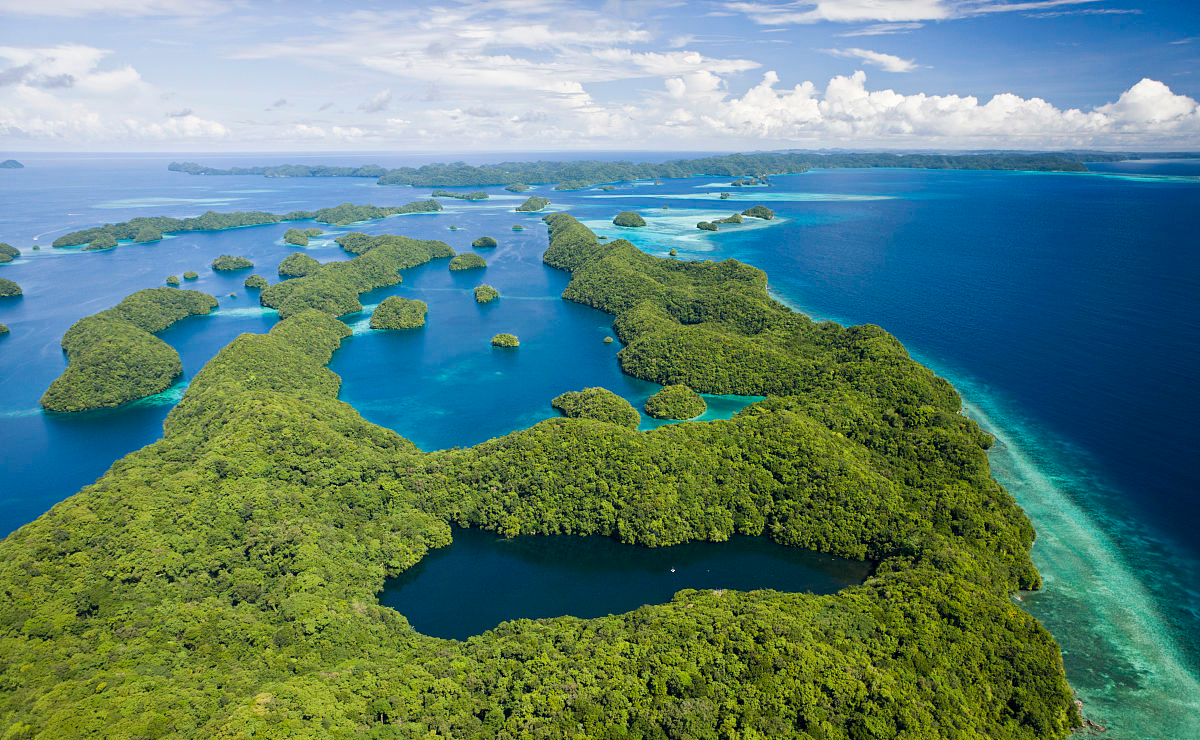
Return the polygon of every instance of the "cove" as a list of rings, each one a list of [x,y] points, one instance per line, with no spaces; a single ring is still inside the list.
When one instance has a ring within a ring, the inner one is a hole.
[[[436,638],[463,639],[488,631],[504,621],[565,616],[592,618],[630,611],[646,604],[665,603],[681,589],[771,589],[787,592],[831,593],[867,579],[872,564],[781,545],[763,537],[735,535],[726,542],[693,542],[659,549],[624,544],[605,536],[535,535],[506,539],[486,530],[455,528],[452,545],[429,553],[420,563],[386,583],[379,601],[403,614],[417,631]]]

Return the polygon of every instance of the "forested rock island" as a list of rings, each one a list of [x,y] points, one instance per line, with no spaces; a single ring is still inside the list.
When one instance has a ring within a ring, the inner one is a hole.
[[[1005,152],[970,154],[925,154],[770,152],[726,155],[652,163],[620,161],[507,162],[474,166],[459,162],[389,169],[374,166],[355,168],[323,166],[285,165],[223,169],[204,166],[193,162],[172,162],[167,169],[194,175],[261,175],[269,177],[376,177],[379,184],[436,187],[508,185],[508,189],[519,192],[517,184],[558,184],[561,190],[580,189],[602,183],[709,175],[735,177],[743,183],[758,183],[766,176],[801,173],[814,168],[852,168],[893,167],[931,169],[1006,170],[1084,172],[1086,161],[1114,161],[1137,158],[1138,154],[1098,152],[1055,152],[1039,153]]]
[[[767,395],[728,420],[680,423],[640,433],[603,392],[560,402],[579,416],[552,419],[475,446],[427,453],[336,399],[341,380],[325,366],[350,329],[335,316],[359,308],[358,293],[399,282],[398,271],[453,254],[444,243],[359,234],[342,246],[357,256],[263,290],[263,304],[280,306],[280,321],[267,333],[238,336],[199,371],[165,421],[163,439],[120,459],[103,477],[0,542],[0,717],[10,738],[135,737],[239,738],[534,737],[1063,738],[1080,722],[1055,641],[1008,594],[1041,585],[1030,556],[1033,528],[1007,492],[991,478],[985,451],[992,439],[964,415],[955,389],[909,357],[899,342],[878,327],[816,323],[769,298],[764,272],[736,261],[696,262],[655,258],[618,239],[606,243],[568,214],[553,214],[545,264],[571,273],[563,297],[613,314],[621,367],[634,377],[702,392]],[[453,525],[487,528],[506,535],[597,534],[652,547],[744,534],[875,563],[867,581],[828,595],[682,590],[672,601],[598,619],[516,620],[464,642],[426,637],[376,600],[383,582],[450,542]]]

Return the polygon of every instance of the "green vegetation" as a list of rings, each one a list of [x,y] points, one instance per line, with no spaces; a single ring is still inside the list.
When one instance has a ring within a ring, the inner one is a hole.
[[[514,348],[519,346],[519,342],[518,337],[510,333],[500,333],[493,336],[490,343],[495,347]]]
[[[289,255],[282,260],[277,269],[278,275],[283,278],[302,277],[321,269],[321,263],[307,254],[301,253],[294,253]]]
[[[609,390],[597,386],[579,391],[568,392],[555,397],[550,404],[568,418],[588,419],[613,424],[631,429],[636,429],[642,418],[628,401]]]
[[[530,189],[530,186],[520,183],[513,183],[505,186],[504,189],[509,192],[520,193]]]
[[[427,304],[422,301],[393,296],[387,298],[376,307],[370,319],[370,328],[375,329],[407,329],[423,327],[426,322]]]
[[[485,200],[489,198],[488,194],[483,191],[476,191],[468,193],[459,193],[443,190],[435,190],[430,197],[434,198],[443,197],[472,201]]]
[[[518,212],[535,212],[543,209],[551,203],[549,199],[539,196],[530,196],[527,200],[515,209]]]
[[[743,223],[743,219],[741,215],[736,213],[728,217],[716,220],[714,223],[719,224],[739,224]]]
[[[0,714],[10,738],[122,737],[263,738],[511,737],[1036,739],[1066,737],[1079,720],[1053,638],[1008,598],[1012,589],[1039,585],[1028,553],[1034,532],[1009,495],[988,474],[986,434],[962,415],[955,390],[909,358],[897,341],[878,328],[816,323],[769,299],[763,272],[731,260],[717,264],[653,258],[622,239],[605,244],[567,214],[554,214],[546,263],[572,272],[565,297],[615,314],[623,369],[649,381],[671,376],[697,390],[768,395],[727,421],[669,425],[646,433],[589,419],[555,418],[471,448],[422,453],[406,439],[369,423],[337,398],[339,378],[323,366],[350,330],[326,312],[300,310],[264,335],[240,335],[199,371],[165,422],[163,439],[123,458],[98,481],[0,542]],[[669,602],[599,619],[516,620],[464,642],[424,637],[375,599],[384,582],[450,541],[451,523],[521,534],[603,534],[652,547],[742,533],[877,562],[869,580],[829,595],[684,590]],[[398,236],[349,261],[282,285],[311,283],[338,265],[356,276],[391,269]]]
[[[706,221],[702,221],[697,223],[697,228],[701,230],[712,231],[718,231],[720,227],[716,224],[711,222]]]
[[[490,236],[481,236],[472,242],[471,246],[475,248],[493,248],[498,246],[498,243],[496,239]]]
[[[296,246],[308,246],[309,238],[305,231],[297,228],[290,228],[286,230],[283,238],[285,243]]]
[[[245,257],[222,254],[211,263],[211,269],[221,272],[232,271],[253,268],[253,263]]]
[[[727,192],[721,192],[720,195],[720,199],[725,200],[730,198],[731,194]]]
[[[98,235],[92,240],[82,249],[97,251],[115,248],[118,244],[117,238],[110,234],[104,233]]]
[[[608,192],[615,191],[616,187],[612,185],[602,185],[597,188],[598,190]]]
[[[459,271],[480,268],[485,268],[487,264],[485,259],[477,254],[469,253],[465,253],[454,256],[449,263],[449,269],[452,271]]]
[[[668,385],[651,396],[643,406],[648,415],[661,419],[682,420],[695,418],[703,414],[707,409],[707,405],[703,398],[685,385]]]
[[[380,171],[378,183],[382,185],[405,185],[419,187],[453,187],[513,184],[505,187],[515,193],[528,188],[515,183],[546,184],[557,183],[560,190],[577,189],[597,184],[653,179],[656,184],[661,184],[661,178],[679,178],[697,176],[725,176],[743,179],[743,184],[765,183],[769,175],[802,173],[811,168],[900,167],[934,169],[1019,170],[1084,172],[1084,161],[1115,161],[1137,155],[1092,152],[964,154],[960,155],[861,153],[828,154],[795,151],[721,155],[692,159],[678,159],[660,163],[617,161],[568,161],[509,162],[471,166],[461,162],[431,164],[417,168],[405,167]],[[289,165],[221,170],[192,163],[172,163],[168,169],[202,175],[235,175],[258,174],[272,177],[369,176],[359,168]]]
[[[743,211],[742,211],[741,215],[767,220],[773,219],[775,213],[770,209],[761,205],[757,205]]]
[[[626,227],[642,227],[646,225],[644,218],[637,213],[632,211],[619,212],[614,218],[612,222],[614,225]]]
[[[0,297],[12,297],[22,295],[22,290],[16,282],[8,279],[0,278]]]
[[[9,327],[3,324],[0,324],[0,336],[7,335],[10,331]]]
[[[395,235],[368,236],[359,232],[340,236],[337,241],[343,248],[359,256],[345,262],[330,262],[303,277],[282,281],[261,291],[260,304],[278,310],[282,319],[312,308],[337,316],[362,310],[358,294],[377,288],[399,284],[401,280],[398,271],[426,263],[432,259],[453,256],[453,250],[443,242],[414,240]]]
[[[283,165],[271,167],[233,168],[225,170],[216,169],[189,162],[173,162],[168,165],[168,170],[182,172],[195,175],[263,175],[269,177],[367,177],[378,178],[387,173],[386,169],[378,165],[367,165],[359,167],[334,167],[319,165]]]
[[[671,257],[677,257],[678,255],[678,250],[675,248],[671,248],[667,254]]]
[[[165,281],[167,285],[178,287],[180,284],[180,280],[178,276],[172,275],[167,277]]]
[[[263,277],[257,274],[252,274],[245,279],[244,286],[247,289],[264,289],[270,286],[269,285],[268,281]]]
[[[493,287],[487,284],[474,287],[474,298],[477,303],[482,304],[488,303],[500,297],[499,292]]]
[[[69,363],[65,371],[51,383],[39,402],[49,411],[72,412],[115,406],[163,391],[183,372],[177,351],[153,335],[187,316],[207,314],[217,303],[215,298],[202,292],[169,288],[156,288],[139,291],[127,297],[115,307],[81,319],[69,328],[61,341]]]
[[[610,336],[606,336],[603,340],[605,344],[610,344],[614,342],[613,338]]]
[[[220,213],[209,211],[198,217],[179,219],[164,217],[141,217],[125,222],[86,229],[64,235],[53,242],[53,247],[66,247],[87,244],[89,248],[111,248],[94,246],[97,241],[115,246],[117,240],[152,241],[157,239],[142,239],[156,233],[160,239],[163,234],[195,231],[218,230],[302,220],[315,220],[319,222],[341,225],[402,214],[441,211],[441,206],[435,200],[413,202],[399,207],[382,207],[344,203],[339,206],[312,211],[295,211],[282,215],[263,212],[246,212]],[[320,234],[321,230],[307,229],[303,233],[310,237]]]
[[[513,231],[521,231],[525,228],[521,225],[513,225],[512,228]]]
[[[183,278],[186,280],[193,280],[198,279],[199,276],[197,272],[189,270],[183,273]]]
[[[160,230],[148,225],[143,225],[137,230],[133,240],[136,243],[147,243],[162,240],[163,234]]]
[[[0,163],[0,169],[17,169],[24,168],[24,165],[18,161],[14,159],[7,159]]]
[[[0,263],[5,263],[11,261],[20,255],[20,251],[16,248],[6,243],[0,243]]]

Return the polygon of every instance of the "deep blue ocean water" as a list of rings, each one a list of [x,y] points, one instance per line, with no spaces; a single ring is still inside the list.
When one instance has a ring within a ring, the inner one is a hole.
[[[1170,738],[1200,735],[1200,554],[1196,418],[1200,405],[1193,383],[1200,375],[1200,267],[1194,214],[1200,212],[1200,162],[1146,161],[1097,165],[1094,175],[893,170],[827,170],[776,178],[772,188],[731,189],[717,177],[622,185],[612,192],[537,190],[605,235],[626,237],[656,255],[675,247],[684,259],[736,257],[767,270],[776,297],[819,318],[881,325],[961,390],[970,414],[999,438],[992,469],[1028,512],[1039,534],[1034,554],[1047,588],[1021,598],[1060,640],[1069,676],[1089,716],[1113,728],[1112,737]],[[220,276],[206,266],[219,253],[245,254],[272,283],[275,265],[292,249],[280,241],[287,224],[189,235],[95,254],[48,248],[65,231],[141,215],[191,216],[206,210],[317,208],[346,201],[397,204],[429,196],[428,189],[379,187],[370,179],[203,178],[165,171],[170,157],[19,155],[27,169],[0,171],[0,238],[24,252],[0,272],[26,289],[23,299],[0,299],[0,321],[13,330],[0,344],[0,533],[22,525],[102,474],[116,458],[161,436],[161,421],[191,375],[238,332],[267,330],[276,319],[240,286],[246,273]],[[368,312],[345,318],[356,330],[330,365],[343,379],[342,400],[427,449],[472,444],[554,415],[548,400],[562,391],[603,384],[639,405],[657,387],[620,374],[607,315],[557,299],[568,277],[541,265],[546,236],[538,215],[512,213],[522,197],[487,187],[493,198],[480,204],[445,200],[442,214],[402,216],[353,228],[444,240],[462,252],[482,233],[499,239],[485,271],[450,274],[440,261],[405,273],[404,284],[362,296]],[[173,391],[122,408],[77,415],[43,414],[36,400],[65,364],[57,342],[72,322],[190,268],[202,274],[193,286],[220,296],[219,312],[181,322],[160,335],[182,353],[186,375]],[[369,331],[369,306],[392,294],[418,297],[430,304],[427,328],[409,332]],[[775,208],[779,218],[702,234],[693,225],[759,203]],[[270,156],[273,161],[422,163],[410,157]],[[343,229],[315,239],[306,252],[323,261],[347,258],[330,240]],[[636,230],[611,226],[611,215],[628,208],[642,211],[650,225]],[[469,290],[481,281],[496,286],[503,297],[493,305],[475,306]],[[517,351],[493,350],[486,339],[503,330],[522,338]],[[712,417],[727,416],[752,399],[711,399]],[[213,165],[267,163],[264,158],[191,157]]]

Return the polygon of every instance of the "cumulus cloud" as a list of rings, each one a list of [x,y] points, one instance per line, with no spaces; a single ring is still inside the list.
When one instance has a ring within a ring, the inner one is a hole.
[[[172,112],[161,108],[163,96],[129,65],[104,67],[103,63],[110,51],[77,44],[65,44],[53,47],[0,47],[0,58],[11,65],[0,72],[0,136],[49,139],[81,143],[99,141],[157,141],[222,138],[230,134],[225,125],[196,116],[189,108]]]
[[[833,77],[821,92],[810,81],[779,90],[777,73],[767,72],[760,83],[740,97],[728,97],[713,80],[678,78],[666,82],[663,107],[674,110],[672,127],[683,125],[718,135],[775,141],[903,145],[913,142],[954,146],[1035,147],[1147,144],[1200,134],[1200,107],[1194,99],[1173,93],[1164,83],[1143,79],[1121,95],[1117,101],[1086,111],[1058,108],[1040,98],[1023,98],[1006,92],[983,102],[973,96],[901,94],[889,89],[868,90],[865,72]]]
[[[868,64],[879,67],[886,71],[900,73],[913,71],[919,66],[912,60],[906,60],[894,55],[858,48],[847,48],[845,49],[827,49],[826,52],[834,56],[858,59]]]

